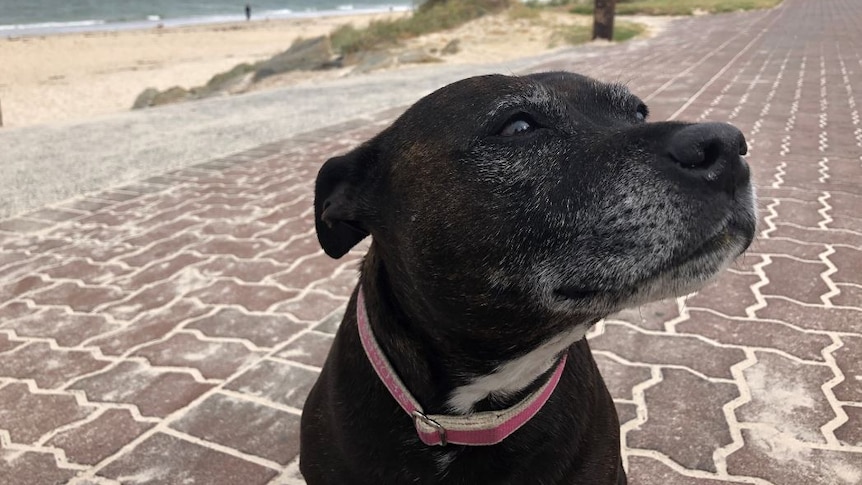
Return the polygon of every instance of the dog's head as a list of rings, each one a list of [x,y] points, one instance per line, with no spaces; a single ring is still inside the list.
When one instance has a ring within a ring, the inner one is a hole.
[[[524,313],[523,317],[603,316],[624,307],[695,291],[747,248],[753,237],[756,219],[742,133],[729,125],[716,123],[647,122],[647,106],[622,85],[602,83],[580,75],[557,72],[515,77],[497,75],[472,78],[449,85],[420,100],[381,134],[344,156],[331,159],[322,167],[316,184],[315,213],[319,241],[328,255],[338,258],[370,233],[388,270],[415,299],[450,306],[450,310],[473,316],[495,306]]]

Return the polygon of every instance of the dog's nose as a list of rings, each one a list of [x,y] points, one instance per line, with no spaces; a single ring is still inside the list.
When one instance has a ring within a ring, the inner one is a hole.
[[[693,175],[700,175],[712,185],[723,190],[731,191],[748,180],[749,172],[747,165],[739,156],[747,154],[747,146],[745,138],[741,131],[730,124],[713,122],[690,125],[683,128],[672,136],[668,145],[668,154],[677,165]]]

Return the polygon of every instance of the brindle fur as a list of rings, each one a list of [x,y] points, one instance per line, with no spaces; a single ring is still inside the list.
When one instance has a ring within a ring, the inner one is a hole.
[[[340,257],[368,234],[374,235],[359,276],[374,334],[403,381],[429,414],[453,413],[453,392],[578,325],[590,325],[618,309],[693,291],[715,275],[749,245],[754,231],[753,194],[744,160],[744,140],[728,125],[696,125],[674,122],[646,123],[636,117],[641,101],[621,85],[605,84],[580,75],[555,72],[520,77],[484,76],[456,82],[420,100],[386,130],[346,155],[329,160],[318,175],[315,199],[316,224],[321,245],[330,256]],[[618,417],[584,338],[568,349],[569,360],[558,388],[537,416],[499,445],[428,447],[420,442],[410,420],[379,381],[361,349],[356,327],[355,290],[323,370],[305,405],[302,420],[301,470],[309,484],[622,484]],[[545,382],[545,371],[519,392],[485,396],[471,410],[503,409]],[[683,167],[690,144],[708,152],[704,137],[717,139],[721,156],[705,167]],[[503,137],[498,133],[509,121],[525,115],[538,128],[523,136]]]

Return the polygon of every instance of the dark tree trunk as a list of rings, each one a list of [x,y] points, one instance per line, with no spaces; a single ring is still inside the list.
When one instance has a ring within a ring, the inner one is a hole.
[[[616,0],[595,0],[594,15],[594,20],[592,38],[597,39],[613,40],[613,30],[615,7]]]

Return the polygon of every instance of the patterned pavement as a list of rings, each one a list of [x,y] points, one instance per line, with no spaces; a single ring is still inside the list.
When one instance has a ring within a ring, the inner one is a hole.
[[[299,413],[306,394],[315,379],[356,278],[359,250],[336,262],[325,257],[317,245],[312,222],[312,181],[319,164],[386,127],[400,110],[390,110],[368,120],[352,121],[232,156],[85,196],[0,223],[0,482],[19,485],[59,483],[90,484],[198,483],[205,484],[302,484],[297,467]],[[734,123],[746,134],[760,199],[760,237],[735,267],[697,295],[648,305],[612,316],[591,332],[591,345],[620,412],[625,462],[633,485],[723,484],[862,484],[862,127],[856,95],[862,96],[862,0],[787,0],[772,11],[683,19],[652,40],[617,46],[581,47],[571,61],[554,61],[540,68],[573,70],[607,80],[622,80],[649,102],[655,119],[719,120]]]

